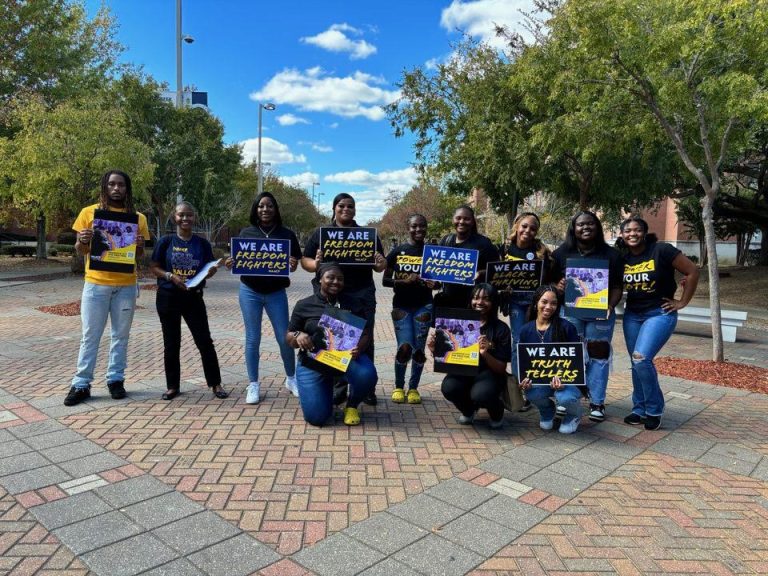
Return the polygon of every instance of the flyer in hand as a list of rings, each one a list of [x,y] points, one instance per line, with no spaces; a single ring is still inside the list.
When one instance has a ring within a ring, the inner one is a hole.
[[[365,319],[355,316],[351,312],[328,306],[318,322],[318,332],[312,337],[316,348],[308,354],[308,358],[345,373],[352,359],[351,350],[357,346],[359,342],[366,324]]]
[[[124,273],[133,273],[135,269],[139,220],[138,214],[96,209],[94,213],[93,230],[89,258],[89,269],[95,270]]]
[[[477,373],[479,365],[480,312],[475,310],[444,308],[438,308],[435,313],[435,332],[434,371],[437,372],[466,375],[473,375]]]

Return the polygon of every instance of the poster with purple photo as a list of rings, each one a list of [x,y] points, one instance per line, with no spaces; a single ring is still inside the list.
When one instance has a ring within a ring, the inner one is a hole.
[[[468,375],[476,375],[479,365],[480,312],[475,310],[444,308],[438,308],[435,313],[435,332],[434,371],[438,372]]]
[[[89,269],[125,273],[131,273],[135,270],[139,215],[98,209],[94,211],[93,230],[89,260]]]

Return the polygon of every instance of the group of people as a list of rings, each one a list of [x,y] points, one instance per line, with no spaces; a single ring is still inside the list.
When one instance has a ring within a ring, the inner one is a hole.
[[[601,223],[595,212],[581,211],[570,220],[564,243],[552,252],[538,237],[540,218],[530,211],[517,215],[507,242],[499,246],[478,232],[473,208],[463,205],[453,213],[453,232],[439,240],[443,246],[477,250],[477,272],[473,286],[422,280],[419,266],[429,222],[419,213],[407,218],[409,239],[385,255],[378,237],[371,266],[323,261],[319,228],[313,232],[302,251],[295,233],[283,225],[277,200],[267,191],[255,198],[250,215],[250,226],[240,231],[241,238],[290,240],[289,266],[292,273],[299,266],[314,274],[311,295],[298,301],[289,316],[288,298],[289,277],[241,276],[239,301],[245,327],[245,361],[249,380],[245,402],[256,405],[260,400],[259,363],[263,313],[266,309],[281,353],[287,390],[298,397],[306,422],[320,427],[331,418],[334,406],[345,402],[344,424],[360,424],[360,403],[376,404],[377,372],[374,357],[374,332],[376,309],[374,273],[384,272],[383,285],[393,289],[392,320],[396,338],[393,403],[421,403],[418,387],[428,355],[435,350],[434,308],[470,308],[480,314],[479,367],[474,375],[448,374],[441,383],[442,394],[460,410],[459,423],[473,424],[479,408],[487,410],[491,429],[503,426],[502,392],[507,383],[507,365],[517,377],[516,347],[520,343],[583,342],[585,351],[585,387],[565,385],[555,376],[548,386],[533,386],[528,378],[518,381],[528,404],[538,407],[541,429],[552,430],[558,420],[560,433],[575,433],[581,419],[581,396],[589,398],[589,420],[604,421],[616,307],[627,292],[623,324],[625,342],[632,361],[633,410],[623,421],[655,431],[661,424],[664,402],[653,360],[675,329],[678,311],[691,302],[698,280],[698,268],[674,246],[658,241],[641,218],[633,216],[623,222],[614,248],[606,243]],[[99,203],[83,209],[72,227],[77,233],[77,253],[87,258],[81,309],[83,331],[76,374],[64,402],[69,407],[89,398],[100,338],[110,318],[112,334],[106,383],[112,398],[124,398],[127,343],[137,294],[136,273],[91,270],[89,260],[95,209],[134,213],[130,177],[121,171],[110,171],[102,177]],[[201,356],[206,381],[216,398],[226,398],[203,298],[205,280],[191,287],[186,283],[215,258],[210,243],[192,232],[197,212],[189,202],[180,202],[173,211],[176,233],[162,237],[154,247],[150,267],[158,282],[156,305],[162,328],[167,391],[161,398],[171,400],[180,394],[181,319],[186,322]],[[588,258],[603,261],[608,273],[608,307],[604,318],[586,319],[570,316],[563,306],[568,258]],[[366,321],[344,373],[308,360],[317,349],[321,318],[328,307],[343,309]],[[502,260],[543,261],[543,281],[535,292],[500,292],[484,278],[487,263]],[[356,228],[354,198],[346,193],[334,197],[331,227]],[[146,218],[139,213],[135,255],[141,256],[148,233]],[[676,272],[684,276],[682,295],[676,300]],[[217,266],[211,266],[206,278],[215,275]],[[509,325],[500,318],[499,311],[509,318]],[[231,257],[223,262],[231,269]]]

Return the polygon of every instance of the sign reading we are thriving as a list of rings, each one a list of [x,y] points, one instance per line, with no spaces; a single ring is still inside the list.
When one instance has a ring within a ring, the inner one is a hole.
[[[472,286],[477,272],[479,250],[433,245],[425,245],[423,250],[421,271],[420,276],[422,280],[428,280]]]
[[[376,228],[370,227],[320,227],[320,244],[323,261],[333,261],[341,264],[358,265],[374,265],[377,246],[377,233]]]
[[[533,385],[550,385],[554,377],[559,377],[563,385],[585,385],[584,350],[583,343],[579,342],[564,343],[517,343],[519,377],[521,381],[529,377]]]
[[[232,274],[238,275],[278,277],[283,276],[289,276],[290,270],[290,240],[286,239],[262,238],[257,239],[251,238],[232,238],[231,243],[231,256],[233,260]]]
[[[543,273],[543,260],[507,260],[506,261],[490,262],[487,266],[486,281],[491,284],[499,291],[505,291],[529,293],[535,291],[541,284]]]

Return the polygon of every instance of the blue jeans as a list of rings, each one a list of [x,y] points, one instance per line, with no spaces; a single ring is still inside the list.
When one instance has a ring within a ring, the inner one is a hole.
[[[511,365],[512,373],[519,379],[517,356],[517,345],[522,327],[526,322],[526,318],[530,302],[522,300],[511,299],[509,302],[509,321],[512,338],[511,343],[512,347],[511,354]]]
[[[300,361],[296,371],[296,381],[299,393],[299,399],[305,421],[315,426],[322,426],[331,416],[333,412],[333,387],[335,376],[331,374],[324,374],[304,366]],[[349,385],[349,397],[346,405],[356,408],[364,398],[368,396],[374,389],[377,383],[378,377],[376,369],[370,358],[362,353],[358,358],[350,363],[344,375]]]
[[[89,388],[93,380],[100,340],[109,317],[111,328],[111,341],[106,378],[107,382],[125,381],[126,364],[128,339],[134,313],[138,287],[134,284],[127,286],[115,286],[99,285],[86,281],[82,292],[81,307],[82,335],[76,373],[72,381],[72,387],[83,389]]]
[[[660,307],[642,312],[624,311],[623,329],[626,345],[632,361],[633,403],[633,413],[643,416],[659,416],[663,414],[665,404],[653,360],[674,331],[678,317],[677,312],[665,313]]]
[[[605,359],[591,358],[585,352],[586,374],[586,382],[590,395],[590,401],[594,404],[601,405],[605,403],[610,367],[610,357]],[[612,339],[615,326],[615,314],[612,313],[609,319],[595,320],[586,320],[566,317],[576,328],[579,335],[585,343],[589,341],[604,341],[610,343]]]
[[[246,366],[250,382],[257,382],[259,375],[259,362],[262,327],[263,311],[266,310],[278,344],[286,375],[295,376],[295,352],[286,342],[286,337],[288,325],[288,302],[285,288],[268,294],[255,291],[241,282],[239,290],[239,302],[244,321],[246,338],[245,349]]]
[[[577,386],[566,386],[561,389],[556,391],[550,386],[537,385],[532,387],[525,391],[525,395],[528,400],[538,408],[542,420],[550,420],[554,418],[555,412],[555,407],[550,399],[554,398],[557,405],[565,407],[566,411],[568,417],[580,417],[580,406],[581,392]]]
[[[409,382],[409,389],[417,389],[426,359],[424,352],[425,345],[432,319],[432,303],[419,308],[393,308],[392,315],[398,349],[395,359],[395,387],[403,390],[405,383],[405,374],[408,361],[412,359],[411,375]],[[408,345],[411,350],[401,352],[401,348]]]

